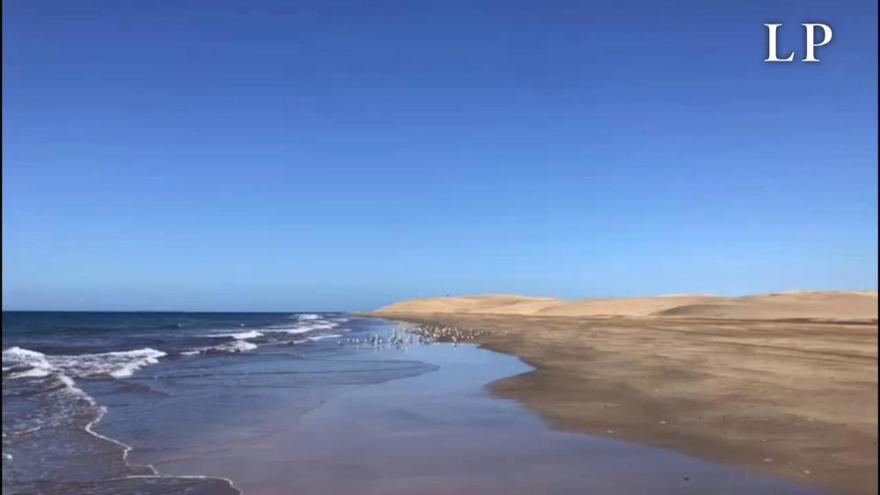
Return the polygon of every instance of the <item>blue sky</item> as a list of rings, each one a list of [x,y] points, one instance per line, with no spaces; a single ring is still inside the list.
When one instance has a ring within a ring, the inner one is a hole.
[[[4,3],[3,115],[3,309],[331,310],[370,309],[399,299],[443,294],[514,292],[575,298],[693,292],[737,294],[797,289],[877,289],[877,103],[876,2],[759,1],[437,2],[75,2],[22,0]],[[821,64],[766,64],[765,22],[783,22],[780,50],[803,52],[802,22],[826,22],[835,30],[832,44],[817,51]]]

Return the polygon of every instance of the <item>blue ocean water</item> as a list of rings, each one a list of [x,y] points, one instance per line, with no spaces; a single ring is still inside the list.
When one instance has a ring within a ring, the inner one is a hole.
[[[340,314],[20,312],[3,312],[3,493],[236,493],[231,480],[190,475],[166,476],[147,463],[130,462],[130,451],[141,455],[200,442],[209,435],[216,443],[219,436],[241,434],[241,424],[255,426],[262,411],[276,411],[281,403],[291,419],[347,386],[377,382],[431,371],[430,364],[400,360],[339,360],[379,340],[377,334],[387,335],[389,327],[374,320],[353,318]],[[381,338],[384,345],[405,345],[415,337]]]

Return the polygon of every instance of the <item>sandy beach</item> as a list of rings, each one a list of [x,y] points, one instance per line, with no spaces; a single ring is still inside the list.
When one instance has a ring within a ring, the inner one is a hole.
[[[17,314],[4,315],[5,338],[17,344],[4,350],[4,493],[59,495],[79,494],[196,495],[240,494],[253,495],[496,495],[634,495],[827,495],[815,488],[663,448],[552,427],[538,411],[490,393],[488,387],[534,370],[515,355],[478,347],[467,334],[451,345],[421,332],[426,326],[335,313],[313,314],[169,313]],[[81,345],[69,339],[64,323],[93,329],[89,339],[110,349],[127,348],[135,341],[161,341],[161,350],[72,354]],[[29,348],[48,341],[65,352],[46,354]]]
[[[450,297],[397,303],[372,314],[385,318],[480,331],[475,341],[490,349],[518,356],[537,370],[493,383],[490,390],[503,397],[514,399],[535,410],[559,428],[662,447],[848,495],[877,493],[877,292],[799,292],[735,298],[690,295],[632,299],[573,301],[515,296]]]

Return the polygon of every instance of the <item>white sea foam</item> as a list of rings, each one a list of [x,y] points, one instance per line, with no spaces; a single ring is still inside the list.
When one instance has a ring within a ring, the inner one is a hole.
[[[256,349],[258,346],[255,344],[242,340],[238,340],[212,348],[212,350],[215,350],[223,352],[229,352],[233,353],[244,352]]]
[[[87,354],[76,356],[48,356],[49,361],[66,372],[70,371],[76,377],[88,377],[106,375],[116,378],[130,377],[134,372],[148,365],[157,363],[159,358],[166,356],[165,352],[150,348],[144,348],[130,351],[112,352],[97,354]]]
[[[151,463],[143,466],[152,474],[126,475],[122,479],[155,479],[159,478],[178,479],[217,479],[226,482],[232,489],[240,494],[241,492],[234,484],[231,479],[223,477],[215,477],[200,475],[169,475],[161,474]],[[84,427],[85,431],[95,437],[114,444],[121,448],[123,464],[131,466],[127,458],[132,450],[131,446],[114,438],[99,433],[94,430],[94,426],[101,421],[107,412],[107,407],[100,406],[95,418]]]
[[[22,348],[16,346],[3,351],[2,354],[2,360],[5,370],[9,370],[27,367],[27,369],[9,374],[9,378],[40,377],[44,377],[49,375],[53,372],[53,367],[47,360],[45,354]]]
[[[182,352],[179,354],[186,356],[191,356],[209,353],[238,353],[250,351],[258,348],[258,345],[244,340],[235,340],[230,342],[215,346],[207,347]]]
[[[252,331],[234,333],[212,334],[208,335],[209,337],[222,338],[232,338],[238,340],[242,340],[251,339],[255,338],[262,337],[264,334],[256,330],[250,330]]]
[[[348,318],[336,318],[329,320],[323,316],[318,314],[301,314],[299,315],[292,315],[291,318],[297,320],[296,324],[285,324],[275,325],[262,329],[263,332],[276,333],[285,333],[293,335],[302,334],[322,330],[329,330],[337,327],[343,322],[348,321]]]
[[[319,335],[307,337],[308,340],[313,341],[318,341],[328,339],[339,338],[342,336],[338,334],[322,334],[324,335]]]
[[[308,323],[303,323],[291,326],[285,326],[283,325],[270,327],[263,331],[285,333],[294,335],[306,333],[318,330],[329,330],[338,327],[338,323],[326,321],[318,321],[320,322]]]
[[[130,376],[136,371],[148,365],[157,363],[159,359],[167,354],[152,348],[146,348],[133,350],[92,354],[70,355],[48,355],[38,352],[18,347],[13,347],[2,352],[3,364],[12,367],[27,367],[28,369],[10,374],[10,378],[39,377],[44,377],[56,372],[65,377],[90,377],[107,376],[115,378],[122,378]]]
[[[96,411],[95,417],[85,425],[84,429],[88,434],[116,445],[121,449],[123,462],[130,467],[127,459],[132,447],[120,441],[95,431],[94,426],[103,419],[107,411],[107,407],[99,406],[95,400],[83,390],[77,387],[75,381],[65,373],[87,377],[105,374],[116,378],[125,377],[144,366],[158,362],[166,353],[150,348],[128,351],[75,355],[49,355],[18,347],[12,347],[2,352],[3,371],[26,367],[30,368],[16,373],[12,373],[4,378],[44,377],[52,375],[64,386],[53,393],[62,392],[66,396],[84,400]],[[151,465],[145,465],[151,474],[135,475],[127,475],[122,478],[169,478],[192,479],[216,479],[224,481],[236,492],[242,493],[229,478],[221,477],[214,477],[198,475],[162,475]],[[239,340],[230,343],[247,349],[256,348],[256,345]],[[3,461],[10,462],[14,459],[10,453],[2,452]],[[42,429],[45,425],[38,425],[30,430],[35,431]],[[6,437],[5,430],[2,437]]]
[[[61,383],[64,384],[64,391],[69,394],[82,399],[89,403],[92,406],[97,406],[97,402],[89,395],[84,391],[78,387],[76,385],[75,381],[63,373],[58,373],[56,376]]]

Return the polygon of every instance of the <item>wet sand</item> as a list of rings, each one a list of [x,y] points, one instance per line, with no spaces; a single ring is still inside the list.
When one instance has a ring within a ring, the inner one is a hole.
[[[548,419],[559,428],[662,447],[848,495],[877,493],[877,324],[873,323],[841,323],[798,321],[758,321],[687,318],[596,318],[395,313],[387,316],[402,321],[483,330],[475,339],[483,347],[518,356],[537,369],[531,372],[497,381],[489,388],[499,396],[517,400]]]

